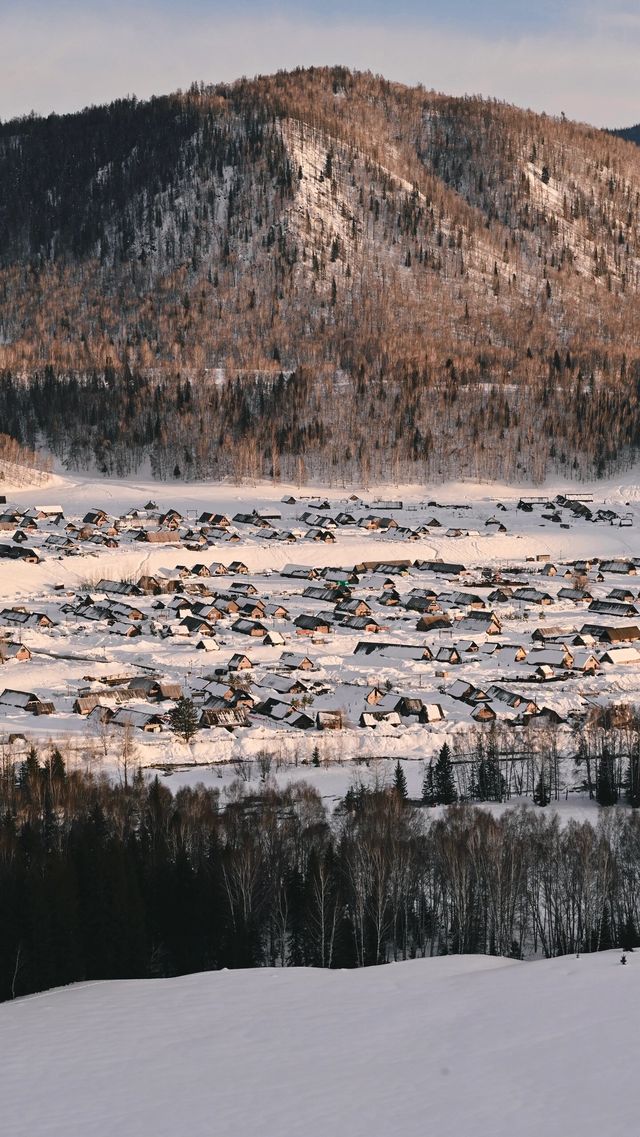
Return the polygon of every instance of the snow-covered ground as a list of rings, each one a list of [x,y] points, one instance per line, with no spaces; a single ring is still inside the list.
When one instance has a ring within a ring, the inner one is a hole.
[[[263,970],[208,973],[173,979],[88,984],[49,992],[0,1006],[0,1130],[12,1137],[325,1137],[541,1137],[630,1137],[638,1131],[636,1102],[637,1024],[640,1007],[640,956],[628,955],[628,966],[620,966],[620,952],[527,963],[478,956],[434,958],[357,971]]]
[[[349,789],[370,789],[392,785],[396,767],[396,759],[377,759],[366,764],[348,759],[341,762],[333,761],[316,768],[312,765],[271,767],[268,775],[269,783],[283,790],[290,784],[303,781],[317,790],[330,813],[342,802]],[[233,788],[239,777],[240,764],[214,763],[209,766],[181,766],[148,767],[145,774],[149,779],[158,776],[174,795],[182,788],[200,785],[221,792],[224,805],[226,792],[235,793]],[[552,800],[546,808],[546,813],[557,813],[561,826],[572,820],[596,825],[601,808],[595,799],[582,792],[563,793],[558,800]],[[408,796],[416,803],[421,799],[425,767],[422,761],[415,759],[399,759],[406,779]],[[249,791],[258,792],[263,784],[259,764],[243,758],[242,776]],[[474,803],[479,807],[497,815],[522,803],[522,798],[514,797],[502,803],[494,802]],[[444,807],[425,807],[425,814],[430,819],[442,815]]]
[[[350,494],[356,494],[375,513],[377,500],[401,499],[406,508],[393,514],[402,524],[410,524],[435,509],[427,504],[433,500],[447,508],[446,520],[468,529],[484,524],[499,501],[507,505],[507,534],[484,531],[456,538],[433,532],[423,542],[412,542],[405,555],[431,557],[488,565],[548,552],[552,559],[588,557],[594,554],[615,557],[640,554],[640,469],[634,468],[616,479],[591,484],[557,481],[542,486],[510,486],[494,483],[459,482],[433,486],[413,485],[362,487],[301,487],[264,481],[252,484],[162,482],[89,478],[53,474],[41,488],[0,486],[9,503],[26,509],[36,504],[62,506],[67,517],[80,516],[96,506],[116,515],[152,499],[163,509],[175,508],[186,515],[207,509],[224,514],[278,504],[285,522],[294,523],[301,510],[313,508],[312,502],[326,498],[347,510]],[[374,546],[368,533],[340,534],[340,545],[319,546],[302,540],[291,546],[245,540],[228,548],[253,570],[276,569],[291,560],[308,564],[354,563],[363,558],[403,556],[399,543],[376,533]],[[634,515],[633,528],[579,526],[566,530],[533,514],[513,516],[518,499],[531,494],[552,499],[558,492],[591,493],[597,503]],[[87,566],[83,559],[52,559],[33,567],[25,579],[24,567],[0,561],[0,594],[4,596],[25,584],[73,583],[87,578]],[[169,566],[176,553],[184,550],[146,547],[132,551],[91,549],[91,575],[125,573]],[[288,510],[280,500],[292,495],[297,503]],[[199,560],[199,554],[192,554],[189,563]]]

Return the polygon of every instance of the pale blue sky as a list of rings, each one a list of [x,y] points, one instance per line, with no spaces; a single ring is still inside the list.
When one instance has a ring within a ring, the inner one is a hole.
[[[132,92],[142,97],[188,86],[193,79],[214,82],[301,65],[340,63],[454,94],[477,93],[603,125],[629,125],[640,120],[640,0],[536,0],[386,0],[278,0],[237,0],[233,5],[215,0],[150,0],[134,4],[119,0],[62,0],[0,0],[0,119],[30,112],[67,111]]]

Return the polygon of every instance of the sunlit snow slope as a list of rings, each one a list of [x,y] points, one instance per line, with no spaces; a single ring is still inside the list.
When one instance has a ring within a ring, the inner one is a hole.
[[[48,993],[0,1007],[0,1131],[15,1137],[262,1137],[525,1137],[626,1137],[637,1132],[635,1095],[638,1013],[640,1009],[640,955],[630,955],[624,968],[617,952],[523,964],[481,957],[449,957],[349,972],[298,970],[207,973],[178,979],[90,984]]]

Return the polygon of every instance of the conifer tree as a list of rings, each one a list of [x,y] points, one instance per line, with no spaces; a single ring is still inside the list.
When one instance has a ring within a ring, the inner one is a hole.
[[[198,729],[198,713],[191,698],[181,697],[169,714],[170,723],[174,732],[182,737],[186,743],[195,735]]]
[[[49,763],[49,777],[52,782],[59,781],[64,781],[66,774],[65,763],[58,747],[56,747],[51,756]]]
[[[450,805],[457,801],[457,793],[454,782],[453,769],[449,745],[446,741],[441,748],[435,764],[434,775],[434,784],[436,803],[444,805]]]
[[[640,807],[640,742],[636,736],[631,744],[626,777],[626,794],[629,804],[634,808]]]
[[[492,729],[485,749],[481,739],[478,744],[478,759],[477,774],[472,787],[472,794],[477,800],[484,801],[492,800],[500,801],[504,799],[506,791],[506,783],[499,766],[499,753],[495,733]]]
[[[64,781],[66,774],[64,757],[60,753],[58,747],[56,747],[51,756],[50,768],[52,781]]]
[[[402,801],[406,801],[408,798],[408,794],[406,777],[399,760],[398,760],[395,766],[393,787],[397,795]]]
[[[504,796],[505,787],[504,778],[500,772],[496,758],[482,759],[478,767],[477,780],[474,787],[474,796],[480,801],[487,801],[491,800],[502,801]]]
[[[431,807],[436,805],[437,801],[435,789],[433,763],[431,760],[425,768],[425,770],[422,786],[422,800],[423,804]]]
[[[550,788],[544,775],[544,770],[541,770],[540,774],[535,786],[533,796],[533,800],[535,804],[542,807],[546,807],[550,803],[551,797]]]

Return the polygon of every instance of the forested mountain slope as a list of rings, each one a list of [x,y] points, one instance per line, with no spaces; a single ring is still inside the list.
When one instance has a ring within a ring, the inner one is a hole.
[[[129,99],[75,115],[17,120],[0,125],[0,415],[4,429],[29,446],[43,438],[72,463],[127,470],[149,453],[156,473],[344,476],[359,477],[480,475],[541,478],[550,466],[581,476],[632,460],[638,443],[640,240],[640,151],[629,142],[604,132],[476,98],[456,99],[335,68],[305,70],[182,93],[141,103]]]
[[[634,142],[640,146],[640,123],[631,127],[614,130],[612,133],[623,139]]]

